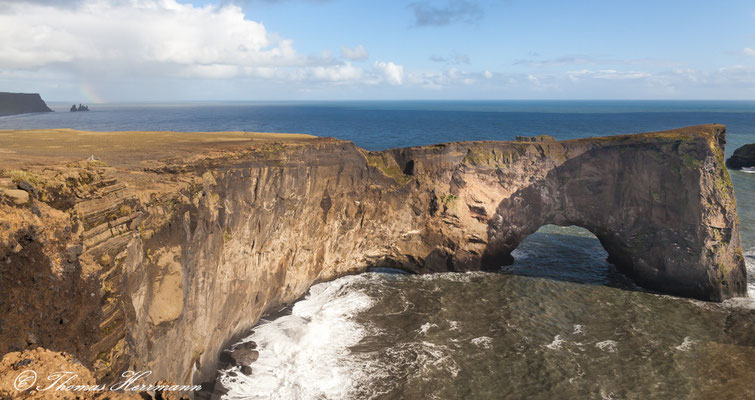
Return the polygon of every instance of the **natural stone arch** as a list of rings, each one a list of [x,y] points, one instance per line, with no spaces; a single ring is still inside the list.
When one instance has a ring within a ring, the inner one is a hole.
[[[731,249],[719,247],[718,243],[733,243],[737,248],[738,238],[732,238],[732,216],[715,209],[721,204],[701,204],[701,199],[706,197],[706,179],[715,179],[720,172],[717,166],[687,171],[684,160],[660,157],[654,151],[628,152],[626,146],[602,146],[566,160],[548,172],[545,177],[519,190],[499,203],[488,223],[488,239],[482,262],[490,268],[512,263],[511,253],[522,240],[545,224],[581,226],[595,234],[609,255],[609,260],[622,272],[643,286],[668,293],[709,300],[719,300],[733,293],[742,293],[743,267],[730,272],[721,267],[721,258],[734,257],[733,266],[741,264]],[[733,274],[737,279],[726,279]],[[692,143],[699,147],[705,143]],[[700,153],[708,150],[697,148]]]

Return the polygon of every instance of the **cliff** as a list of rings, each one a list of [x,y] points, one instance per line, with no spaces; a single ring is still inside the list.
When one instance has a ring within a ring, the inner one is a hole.
[[[12,93],[0,92],[0,117],[4,116],[29,113],[48,112],[52,112],[52,111],[41,98],[39,94]]]
[[[238,132],[218,133],[30,131],[0,131],[0,147],[6,150],[0,204],[0,300],[4,317],[0,324],[0,354],[36,346],[74,354],[93,370],[96,379],[108,380],[127,367],[154,371],[154,376],[182,383],[203,382],[213,377],[219,353],[233,338],[252,327],[262,315],[302,296],[311,284],[383,264],[419,273],[496,269],[512,260],[511,253],[524,238],[545,224],[578,225],[593,231],[619,269],[643,286],[665,293],[716,301],[746,294],[744,261],[740,245],[734,193],[724,162],[725,126],[707,125],[664,132],[558,141],[463,142],[369,152],[346,141],[302,135],[257,134]],[[82,161],[94,151],[95,161]]]

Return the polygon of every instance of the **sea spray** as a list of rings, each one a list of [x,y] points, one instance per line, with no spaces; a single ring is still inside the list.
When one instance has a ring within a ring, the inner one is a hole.
[[[256,326],[252,335],[244,340],[252,340],[258,345],[259,357],[252,365],[252,375],[248,376],[239,373],[238,368],[221,371],[220,382],[229,390],[223,399],[336,399],[349,397],[355,381],[352,375],[354,361],[349,358],[349,347],[359,342],[366,333],[365,328],[352,321],[351,317],[356,313],[369,308],[372,303],[371,298],[359,290],[350,290],[351,286],[357,282],[365,280],[368,276],[348,276],[333,281],[312,286],[305,299],[295,303],[290,314]]]

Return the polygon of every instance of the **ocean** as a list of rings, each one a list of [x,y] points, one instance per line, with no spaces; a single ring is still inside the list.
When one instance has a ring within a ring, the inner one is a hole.
[[[755,332],[740,327],[754,326],[755,290],[755,174],[730,170],[738,205],[742,242],[747,264],[750,297],[717,304],[656,294],[636,286],[606,261],[606,252],[592,233],[577,227],[545,226],[529,237],[514,251],[515,263],[493,273],[451,273],[415,276],[384,268],[315,285],[304,298],[256,326],[246,339],[255,341],[261,354],[248,377],[234,369],[219,371],[219,382],[227,389],[226,399],[350,399],[651,398],[755,398]],[[728,125],[726,156],[741,145],[755,142],[755,101],[396,101],[388,102],[324,102],[133,104],[90,105],[90,113],[68,113],[69,104],[51,103],[55,113],[0,117],[0,129],[68,128],[86,130],[250,131],[304,133],[350,140],[370,150],[464,140],[509,140],[518,135],[548,134],[564,139],[662,130],[715,122]]]

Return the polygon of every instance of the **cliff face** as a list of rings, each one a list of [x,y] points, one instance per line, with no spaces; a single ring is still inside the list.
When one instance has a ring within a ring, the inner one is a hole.
[[[47,112],[52,112],[52,111],[41,98],[39,94],[12,93],[0,92],[0,116],[4,116],[28,113]]]
[[[154,376],[182,383],[202,382],[214,377],[218,355],[230,339],[252,327],[263,313],[299,298],[312,283],[362,271],[372,265],[388,265],[419,273],[499,268],[512,260],[511,252],[527,236],[544,224],[579,225],[595,233],[618,268],[642,285],[666,293],[716,301],[746,294],[745,273],[732,186],[724,165],[725,128],[718,124],[665,132],[564,141],[464,142],[366,153],[349,142],[320,138],[243,140],[208,153],[204,142],[192,151],[173,146],[179,158],[126,162],[121,152],[109,165],[96,161],[31,168],[30,172],[7,170],[6,187],[26,181],[35,187],[26,203],[5,195],[0,202],[0,264],[3,278],[0,292],[5,318],[0,326],[0,354],[34,345],[74,353],[92,367],[101,380],[128,367],[154,371]],[[16,159],[33,156],[18,150]],[[162,135],[147,136],[159,142]]]

